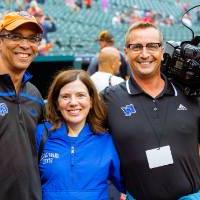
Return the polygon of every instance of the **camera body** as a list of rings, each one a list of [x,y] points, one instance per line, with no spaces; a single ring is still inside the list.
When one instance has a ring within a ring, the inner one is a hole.
[[[170,41],[166,42],[164,49],[164,59],[162,62],[162,72],[176,85],[182,90],[185,95],[190,96],[200,96],[200,49],[198,46],[200,40],[199,36],[197,36],[191,41],[178,42]]]

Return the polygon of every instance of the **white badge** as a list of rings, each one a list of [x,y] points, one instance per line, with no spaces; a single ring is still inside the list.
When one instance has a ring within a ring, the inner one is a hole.
[[[166,165],[173,164],[173,160],[169,144],[168,146],[164,146],[162,147],[149,150],[146,151],[147,161],[148,159],[149,168],[150,168],[153,169],[151,168],[161,167]]]

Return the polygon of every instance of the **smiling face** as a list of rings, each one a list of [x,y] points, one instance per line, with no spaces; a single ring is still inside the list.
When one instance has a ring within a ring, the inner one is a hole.
[[[38,47],[39,43],[34,44],[24,39],[20,41],[14,41],[14,40],[2,37],[0,40],[0,54],[1,72],[7,73],[12,72],[20,73],[25,71],[31,63],[36,55],[38,51]],[[1,35],[5,35],[11,33],[15,33],[20,35],[24,37],[28,37],[35,36],[38,34],[38,29],[32,24],[28,23],[23,25],[22,25],[11,32],[9,32],[5,30],[1,33]]]
[[[161,47],[154,51],[150,51],[145,47],[140,51],[138,52],[134,52],[130,49],[126,47],[125,50],[126,57],[131,67],[133,73],[135,77],[143,78],[147,78],[151,77],[160,76],[160,69],[161,61],[163,58],[163,48]],[[144,46],[150,43],[162,43],[160,36],[160,34],[158,30],[152,27],[147,27],[149,28],[140,28],[132,30],[128,38],[128,44],[140,44]]]
[[[75,80],[75,81],[69,83],[62,87],[59,94],[58,101],[58,109],[60,112],[63,118],[67,124],[70,129],[75,130],[73,131],[79,130],[83,127],[86,121],[89,112],[91,107],[92,107],[91,99],[87,88],[85,84],[79,80]]]

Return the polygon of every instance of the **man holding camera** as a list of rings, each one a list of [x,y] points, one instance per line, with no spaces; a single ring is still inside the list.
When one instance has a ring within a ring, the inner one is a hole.
[[[156,26],[150,23],[140,22],[131,26],[126,34],[125,43],[125,54],[131,68],[132,74],[129,80],[118,85],[106,89],[103,94],[108,107],[108,123],[120,156],[126,186],[129,194],[138,200],[172,200],[193,198],[200,199],[200,195],[198,192],[200,189],[200,162],[199,153],[200,131],[200,103],[196,97],[191,97],[185,96],[179,88],[178,88],[161,73],[161,62],[163,59],[163,36]]]

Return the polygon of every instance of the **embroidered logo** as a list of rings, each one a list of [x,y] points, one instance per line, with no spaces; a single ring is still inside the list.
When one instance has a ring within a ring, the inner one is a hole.
[[[134,113],[136,113],[136,110],[133,104],[128,104],[130,105],[127,105],[123,107],[121,107],[122,111],[124,112],[125,116],[129,116],[128,117],[132,115]]]
[[[181,104],[180,104],[177,109],[177,110],[181,111],[179,110],[187,110],[187,108]]]
[[[6,104],[4,103],[0,103],[0,116],[6,116],[4,115],[8,114],[8,108]]]
[[[46,153],[42,153],[42,155],[40,161],[42,164],[52,164],[54,160],[55,159],[59,159],[60,157],[59,153],[47,152]]]

